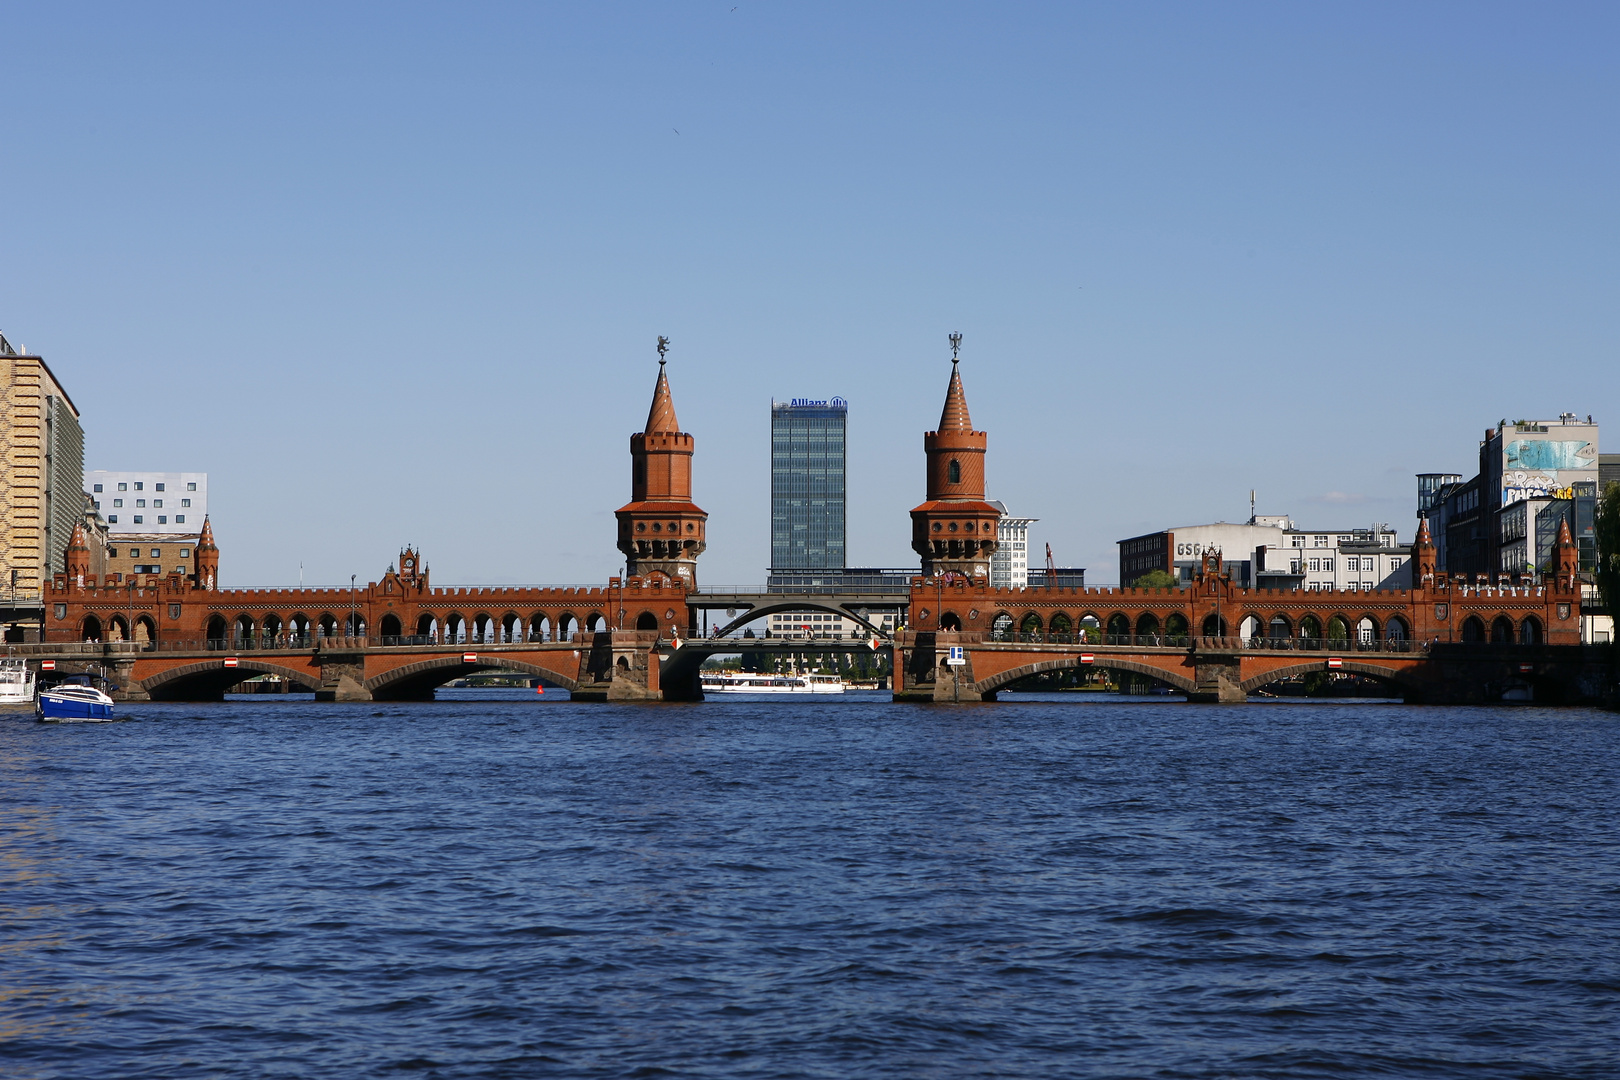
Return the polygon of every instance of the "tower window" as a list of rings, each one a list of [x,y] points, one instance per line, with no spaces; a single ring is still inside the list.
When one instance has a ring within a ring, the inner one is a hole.
[[[959,484],[961,481],[961,473],[960,464],[957,459],[952,459],[949,464],[948,473],[948,482],[952,484]]]

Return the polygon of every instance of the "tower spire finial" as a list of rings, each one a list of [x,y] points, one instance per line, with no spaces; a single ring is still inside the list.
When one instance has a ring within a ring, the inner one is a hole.
[[[660,334],[657,338],[657,350],[661,369],[666,362],[666,357],[665,355],[670,343],[670,339]]]
[[[953,366],[959,362],[958,352],[963,338],[962,332],[956,331],[948,335],[952,350],[952,358]]]

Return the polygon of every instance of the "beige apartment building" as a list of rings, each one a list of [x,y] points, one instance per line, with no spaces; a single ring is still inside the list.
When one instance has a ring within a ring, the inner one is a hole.
[[[0,334],[0,594],[37,597],[43,580],[64,569],[64,554],[75,525],[86,520],[87,501],[83,488],[83,433],[74,403],[40,356],[18,351]]]

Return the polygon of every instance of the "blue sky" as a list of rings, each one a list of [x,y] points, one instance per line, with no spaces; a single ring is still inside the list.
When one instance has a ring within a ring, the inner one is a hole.
[[[1412,533],[1415,471],[1473,471],[1477,439],[1495,421],[1573,411],[1617,424],[1619,8],[1600,4],[799,5],[744,3],[611,5],[3,5],[5,71],[0,87],[0,330],[45,356],[83,411],[90,468],[208,471],[226,584],[373,580],[406,541],[420,544],[440,583],[596,582],[617,571],[612,512],[628,498],[628,435],[645,421],[659,333],[672,337],[671,376],[682,425],[698,439],[696,498],[712,517],[699,578],[714,585],[759,582],[768,558],[768,403],[775,398],[845,396],[851,401],[850,554],[861,565],[910,565],[908,509],[923,499],[922,432],[936,423],[949,371],[947,332],[964,332],[963,374],[975,423],[990,432],[990,494],[1038,521],[1031,538],[1102,583],[1117,578],[1116,540],[1155,528],[1246,516],[1251,487],[1262,511],[1334,528],[1387,520]]]

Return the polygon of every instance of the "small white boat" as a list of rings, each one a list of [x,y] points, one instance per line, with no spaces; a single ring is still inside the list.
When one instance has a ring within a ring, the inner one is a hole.
[[[0,659],[0,706],[33,705],[35,696],[35,673],[28,668],[26,660],[19,657],[6,656]]]
[[[114,701],[108,694],[86,683],[65,683],[39,692],[36,702],[36,710],[40,720],[50,722],[108,722],[114,720]]]
[[[740,672],[706,672],[700,676],[701,688],[704,693],[780,694],[843,694],[847,685],[839,676],[808,674],[775,674]]]

